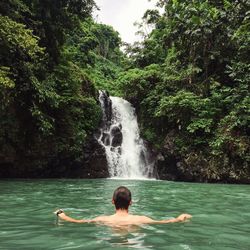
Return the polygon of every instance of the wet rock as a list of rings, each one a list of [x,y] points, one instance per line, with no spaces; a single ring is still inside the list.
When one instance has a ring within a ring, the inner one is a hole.
[[[145,163],[145,167],[142,171],[144,175],[148,176],[150,178],[154,178],[159,179],[158,170],[157,172],[156,163],[156,157],[157,153],[155,149],[153,147],[148,141],[144,140],[144,144],[145,150],[141,151],[140,157],[143,163],[144,161]]]
[[[119,124],[118,126],[114,126],[111,128],[111,132],[112,140],[111,146],[116,147],[121,146],[123,140],[123,136],[121,130],[121,125]]]
[[[112,117],[112,102],[109,97],[109,93],[106,91],[102,90],[101,92],[100,90],[99,100],[102,106],[102,110],[104,110],[103,115],[102,127],[107,125],[111,123],[110,122]]]
[[[94,136],[90,136],[92,137],[89,137],[85,144],[83,151],[84,156],[83,157],[83,164],[81,172],[79,177],[82,178],[105,178],[109,177],[108,166],[108,165],[106,157],[105,150],[98,142]]]
[[[175,135],[174,131],[171,131],[166,135],[163,146],[160,150],[155,150],[156,157],[155,166],[156,169],[158,174],[159,179],[175,181],[177,180],[181,180],[182,177],[183,179],[183,174],[177,166],[178,158],[176,157],[175,150],[175,142],[174,144]]]
[[[103,131],[101,140],[105,146],[110,145],[110,134],[106,132],[104,132]]]

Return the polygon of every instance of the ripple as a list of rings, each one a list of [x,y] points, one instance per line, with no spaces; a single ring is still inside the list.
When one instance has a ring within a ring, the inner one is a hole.
[[[1,213],[0,220],[0,239],[1,249],[89,249],[126,249],[130,248],[143,249],[166,249],[170,250],[187,249],[218,250],[249,249],[250,241],[250,228],[249,224],[250,218],[249,206],[250,202],[250,186],[244,185],[218,185],[168,182],[164,181],[146,180],[102,179],[104,180],[50,180],[0,181],[1,198],[0,209]],[[162,225],[144,225],[139,228],[130,228],[125,230],[109,228],[109,227],[91,224],[73,224],[57,220],[53,212],[57,208],[62,208],[71,216],[77,218],[92,218],[101,214],[112,214],[114,210],[111,201],[113,190],[120,185],[126,185],[131,189],[134,201],[131,208],[132,213],[150,216],[155,219],[170,218],[185,212],[193,214],[191,222]]]

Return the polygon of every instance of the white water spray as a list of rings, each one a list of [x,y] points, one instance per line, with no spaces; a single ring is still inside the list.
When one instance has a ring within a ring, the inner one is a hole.
[[[111,177],[138,179],[143,178],[152,177],[153,173],[153,164],[149,164],[147,157],[147,151],[142,139],[140,138],[138,125],[135,110],[130,103],[123,99],[118,97],[110,97],[112,108],[111,107],[112,113],[110,117],[110,121],[107,121],[107,115],[105,112],[105,104],[103,96],[104,92],[100,92],[100,100],[103,111],[104,122],[108,123],[101,129],[101,134],[98,140],[101,145],[105,148],[109,171]]]

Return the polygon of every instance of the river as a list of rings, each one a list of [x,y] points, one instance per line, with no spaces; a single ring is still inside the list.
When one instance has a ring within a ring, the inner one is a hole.
[[[223,250],[238,249],[250,249],[250,186],[244,185],[233,185],[186,183],[179,183],[163,181],[145,180],[116,180],[112,179],[84,180],[0,180],[0,249],[124,249],[183,249],[187,250],[192,249],[202,250],[209,249]],[[130,211],[135,214],[143,214],[155,219],[170,218],[185,212],[192,214],[193,218],[189,222],[161,225],[146,225],[138,227],[119,229],[101,225],[89,224],[73,224],[57,220],[53,211],[59,208],[63,209],[72,217],[89,219],[101,214],[113,214],[111,199],[113,190],[120,185],[125,185],[132,190],[133,202]]]

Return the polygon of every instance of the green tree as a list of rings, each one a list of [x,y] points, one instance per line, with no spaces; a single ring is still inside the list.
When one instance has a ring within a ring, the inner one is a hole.
[[[122,75],[119,87],[124,96],[134,103],[138,112],[139,120],[143,135],[167,158],[174,159],[179,164],[175,166],[181,178],[203,181],[249,181],[250,172],[249,163],[250,152],[249,147],[249,66],[249,24],[249,1],[197,1],[172,0],[168,1],[158,1],[158,5],[165,9],[161,16],[157,11],[150,10],[145,13],[143,22],[155,25],[152,31],[141,44],[129,48],[128,52],[133,66],[139,68],[130,70]],[[149,73],[151,68],[155,70],[153,80],[145,78],[145,74]]]

